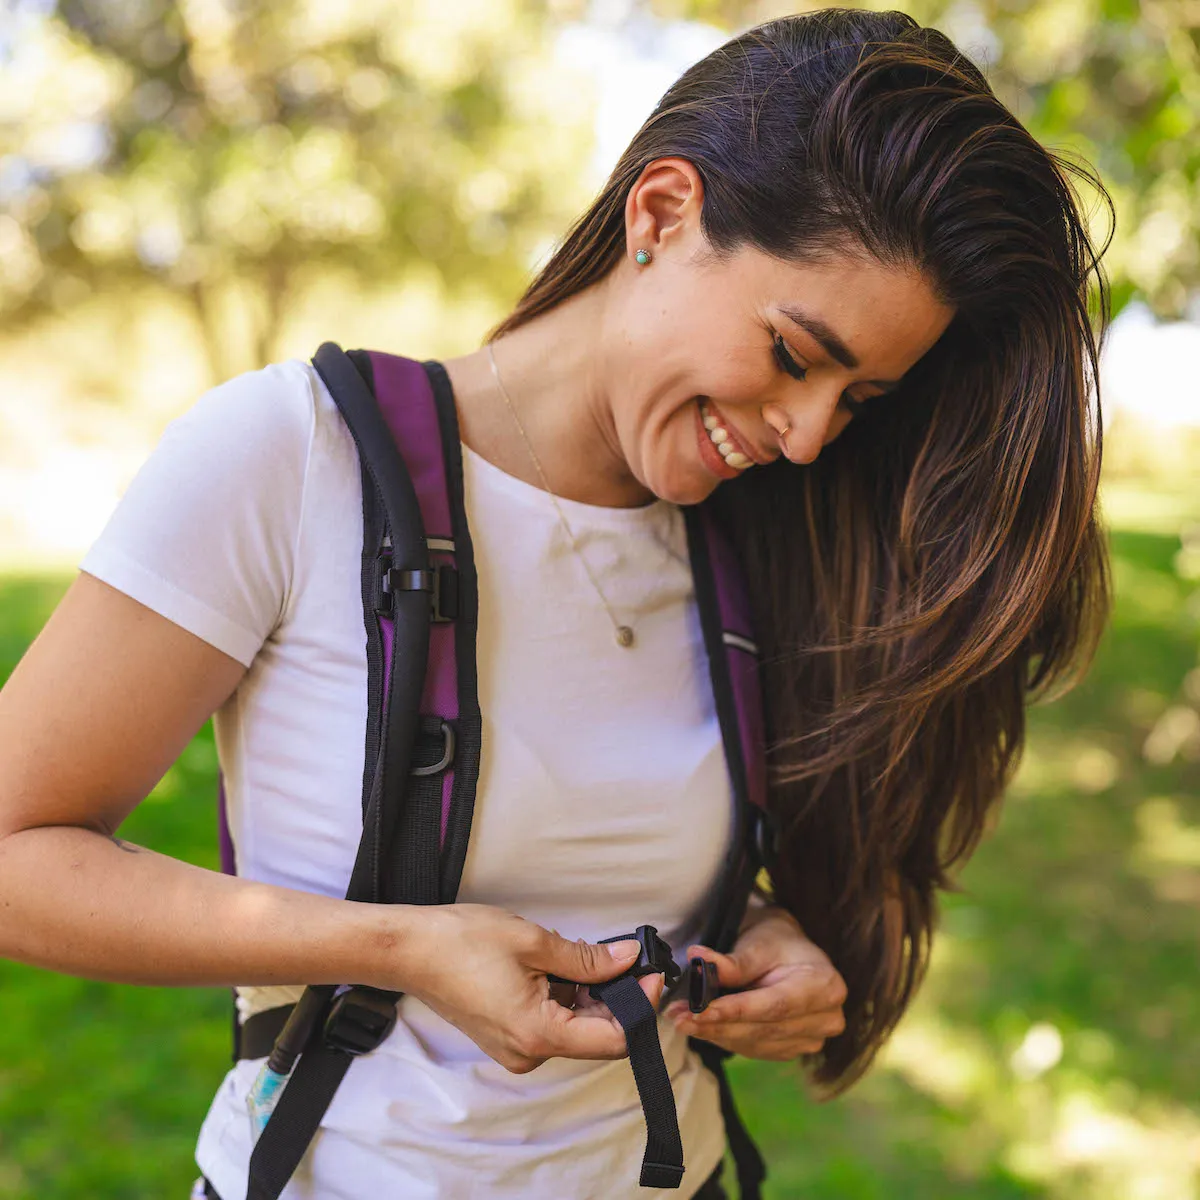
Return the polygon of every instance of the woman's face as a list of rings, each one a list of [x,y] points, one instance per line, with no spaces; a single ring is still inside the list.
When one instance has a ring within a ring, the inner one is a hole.
[[[854,419],[855,404],[890,391],[938,339],[953,317],[953,309],[939,303],[920,272],[885,266],[868,255],[837,254],[818,264],[792,265],[745,247],[723,262],[712,261],[699,228],[698,177],[687,160],[668,159],[658,164],[684,164],[669,173],[658,193],[648,183],[631,193],[629,207],[636,219],[640,202],[654,223],[639,234],[637,219],[628,221],[630,254],[621,268],[621,336],[634,371],[623,387],[614,390],[613,420],[625,459],[634,476],[656,496],[681,504],[700,502],[724,480],[784,455],[796,464],[808,463]],[[643,267],[631,261],[640,246],[652,251],[653,262]],[[693,190],[684,195],[681,177]],[[663,226],[664,211],[675,218]]]

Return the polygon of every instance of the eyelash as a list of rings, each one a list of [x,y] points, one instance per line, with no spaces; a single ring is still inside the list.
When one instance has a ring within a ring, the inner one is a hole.
[[[782,335],[775,331],[773,339],[774,353],[777,363],[784,372],[799,381],[803,381],[807,375],[807,368],[800,365],[786,348]],[[853,418],[865,407],[863,401],[858,401],[844,393],[840,401]]]
[[[776,360],[781,368],[795,379],[802,381],[806,378],[807,372],[806,368],[797,363],[785,346],[781,334],[775,331],[773,340]]]

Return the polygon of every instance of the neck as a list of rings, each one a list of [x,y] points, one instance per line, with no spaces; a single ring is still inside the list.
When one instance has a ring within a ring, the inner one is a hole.
[[[633,477],[621,451],[615,428],[611,398],[621,384],[620,371],[604,349],[608,290],[603,280],[492,343],[498,372],[521,424],[541,463],[550,489],[559,497],[605,507],[632,507],[652,501],[653,495]],[[540,488],[545,486],[493,374],[486,346],[470,354],[443,361],[455,393],[461,440],[479,455],[507,473]]]

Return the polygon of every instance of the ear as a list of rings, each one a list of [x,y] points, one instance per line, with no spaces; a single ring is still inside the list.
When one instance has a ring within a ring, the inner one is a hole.
[[[674,156],[656,159],[647,164],[631,187],[626,200],[625,215],[628,254],[631,258],[637,248],[648,248],[654,254],[671,241],[677,241],[693,231],[699,232],[703,195],[703,183],[697,168],[686,158]]]

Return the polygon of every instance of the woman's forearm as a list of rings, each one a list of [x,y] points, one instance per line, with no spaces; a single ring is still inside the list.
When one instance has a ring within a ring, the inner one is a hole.
[[[408,984],[412,920],[421,916],[413,907],[355,903],[225,876],[80,827],[43,827],[21,830],[0,839],[0,956],[88,978],[153,985],[363,983],[398,989]]]

